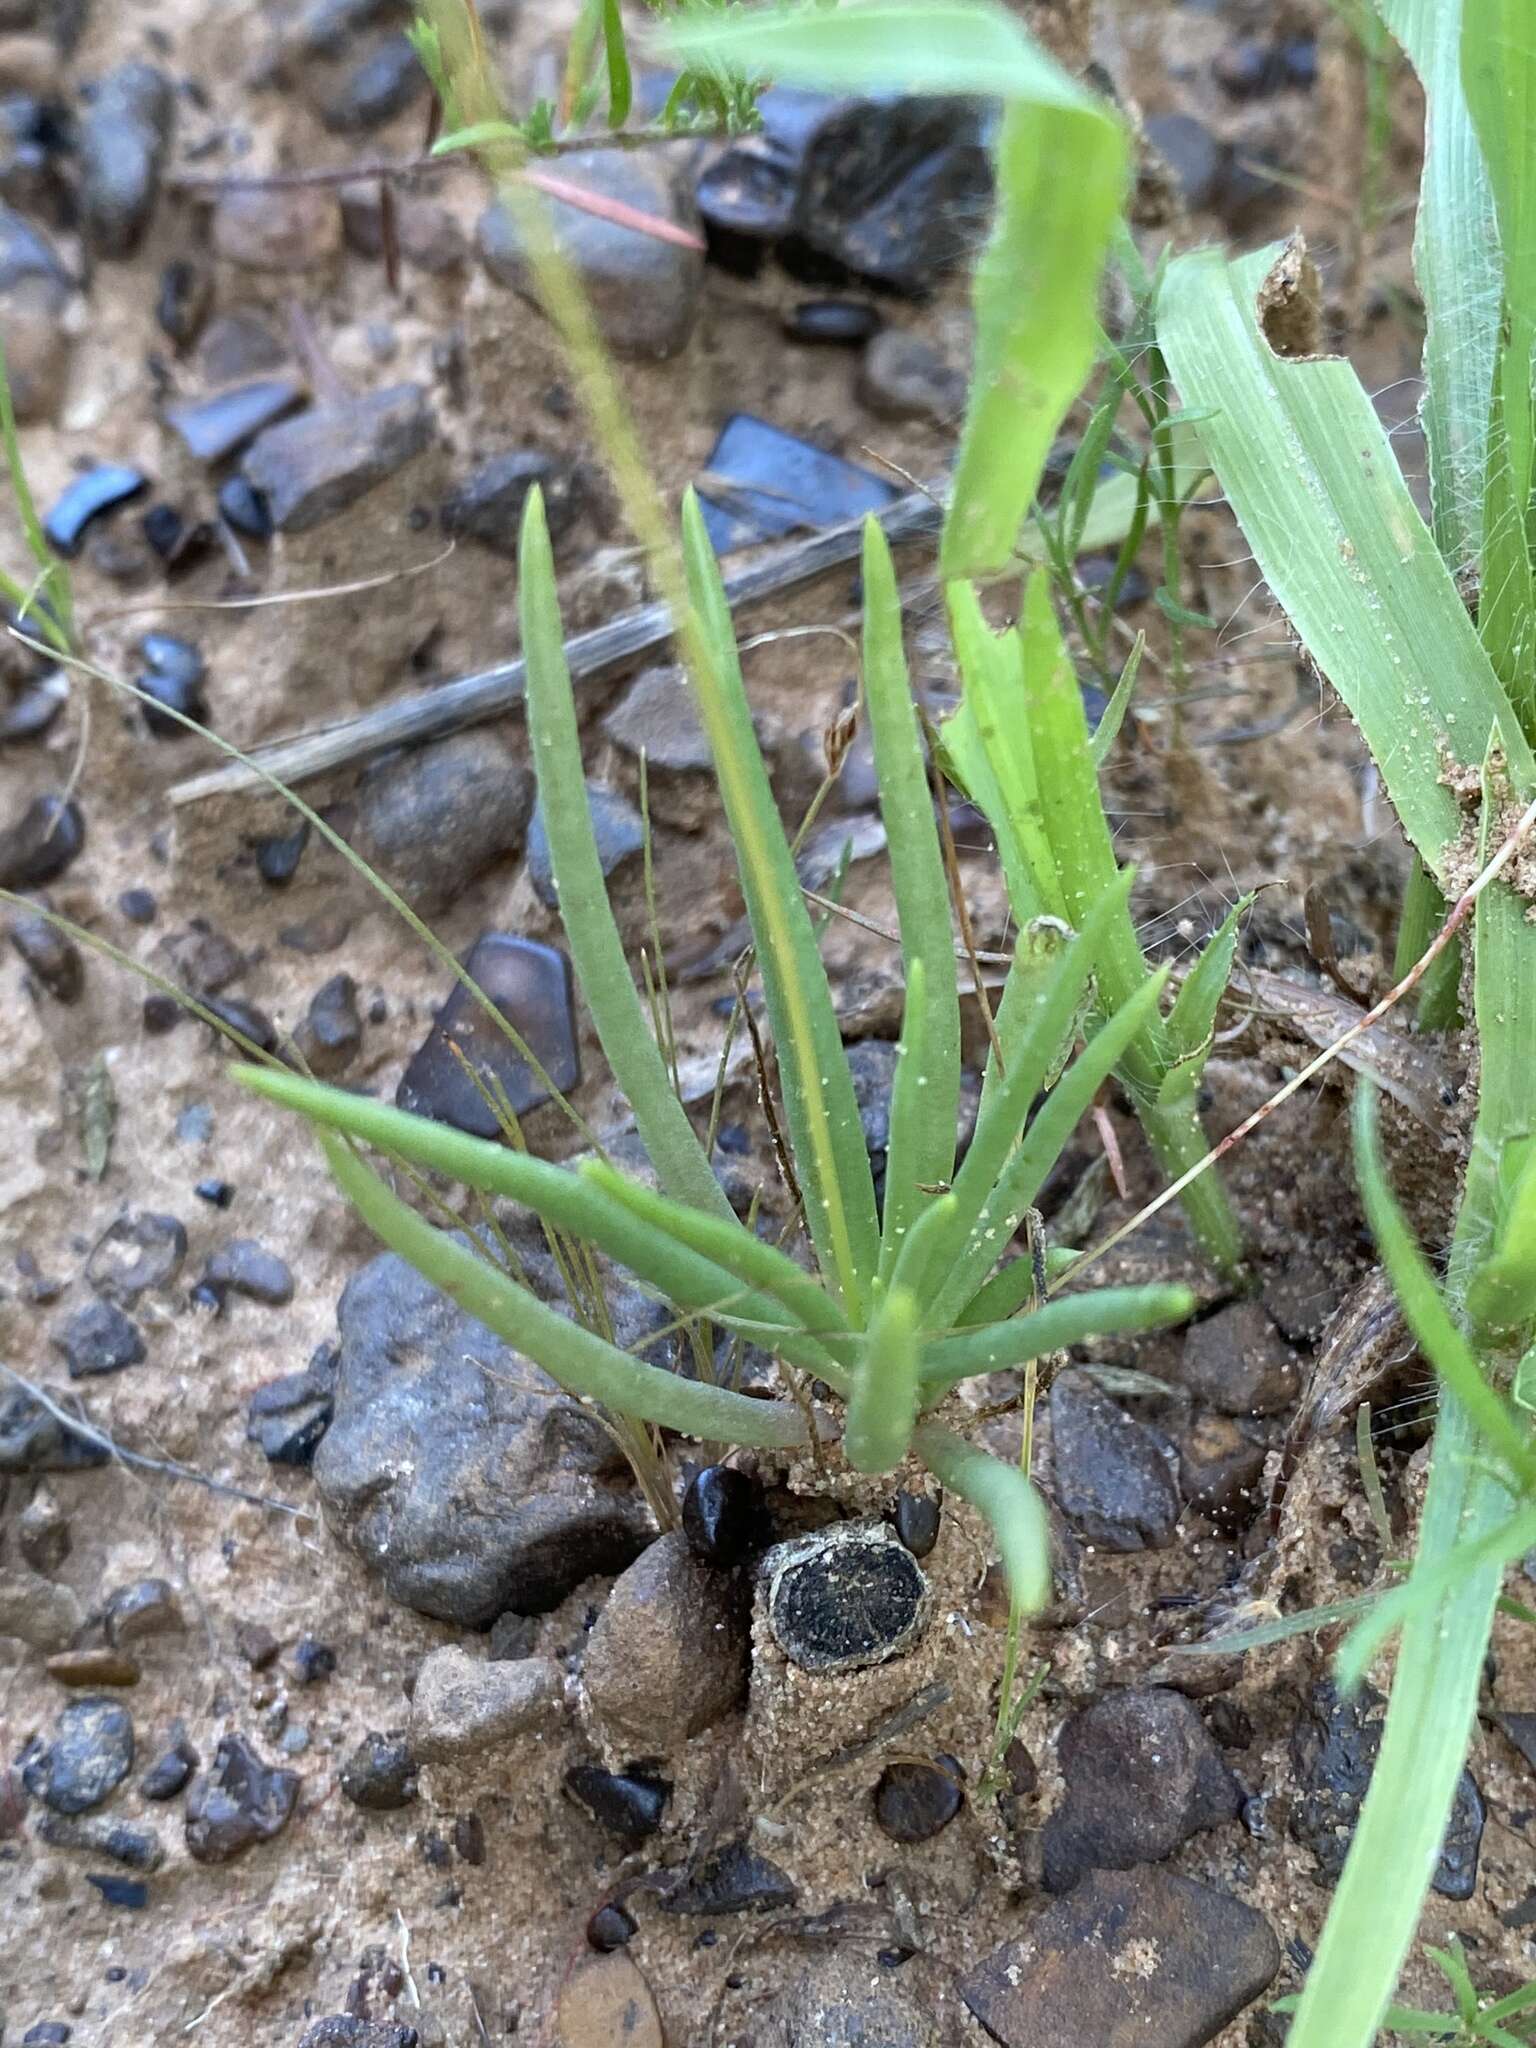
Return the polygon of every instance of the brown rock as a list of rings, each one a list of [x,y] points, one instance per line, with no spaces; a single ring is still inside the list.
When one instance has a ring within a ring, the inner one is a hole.
[[[1280,1965],[1280,1946],[1264,1917],[1224,1892],[1152,1868],[1126,1873],[1094,1872],[1070,1897],[1056,1901],[1035,1921],[1024,1938],[1003,1945],[960,1981],[960,1996],[1003,2048],[1065,2048],[1065,2044],[1091,2044],[1093,2048],[1202,2048],[1269,1985]]]
[[[557,2048],[665,2048],[663,2030],[650,1987],[636,1965],[622,1949],[584,1959],[569,1975],[560,1991],[556,2019]]]
[[[1178,1379],[1200,1400],[1224,1415],[1259,1416],[1279,1413],[1294,1403],[1299,1387],[1299,1364],[1258,1302],[1241,1300],[1192,1325],[1185,1335]]]
[[[126,1688],[138,1684],[142,1673],[138,1664],[128,1653],[113,1647],[103,1646],[62,1651],[47,1658],[46,1668],[51,1678],[67,1686],[93,1689],[104,1686]]]
[[[0,1570],[0,1638],[11,1637],[44,1654],[63,1650],[83,1624],[83,1614],[78,1600],[70,1589],[24,1569]]]
[[[617,1580],[588,1640],[583,1675],[588,1704],[599,1727],[614,1748],[641,1755],[668,1755],[733,1709],[744,1698],[748,1672],[748,1638],[744,1595],[735,1579],[696,1560],[681,1532],[673,1531],[652,1544]]]
[[[432,1652],[421,1664],[412,1698],[409,1739],[411,1756],[424,1763],[456,1761],[502,1745],[518,1735],[547,1731],[558,1722],[563,1698],[563,1680],[559,1666],[547,1658],[500,1661],[483,1660],[453,1645]]]

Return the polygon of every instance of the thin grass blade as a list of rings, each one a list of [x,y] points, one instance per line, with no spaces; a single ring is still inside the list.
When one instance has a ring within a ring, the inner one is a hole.
[[[950,901],[924,753],[902,642],[901,603],[889,545],[875,520],[865,528],[863,559],[864,621],[864,686],[901,937],[906,990],[903,1048],[893,1091],[880,1262],[880,1277],[887,1279],[904,1234],[932,1197],[923,1189],[948,1182],[953,1175],[960,1075],[960,1016]]]

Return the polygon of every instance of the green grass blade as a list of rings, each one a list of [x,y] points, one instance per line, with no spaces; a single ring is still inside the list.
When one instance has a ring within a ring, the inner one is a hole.
[[[924,1399],[931,1402],[944,1390],[965,1377],[1020,1366],[1051,1351],[1101,1335],[1147,1331],[1184,1321],[1194,1310],[1195,1298],[1188,1288],[1170,1285],[1104,1288],[1052,1300],[1036,1310],[1014,1318],[931,1341],[924,1349],[922,1376]]]
[[[1501,283],[1491,190],[1460,76],[1462,0],[1378,0],[1382,17],[1413,63],[1426,97],[1426,144],[1413,260],[1427,320],[1423,365],[1426,389],[1421,415],[1428,450],[1434,537],[1442,555],[1453,568],[1479,561],[1483,547],[1483,501]]]
[[[1022,714],[1025,694],[1023,647],[1016,629],[994,632],[983,615],[976,591],[969,583],[953,583],[946,592],[951,635],[962,680],[963,702],[941,729],[946,752],[968,794],[978,803],[997,833],[1014,916],[1022,924],[1041,914],[1069,917],[1045,818],[1029,724]],[[985,764],[985,773],[979,772],[978,747]]]
[[[535,485],[525,506],[520,541],[519,596],[531,747],[559,905],[581,990],[615,1079],[629,1101],[641,1139],[663,1185],[672,1196],[725,1219],[733,1214],[681,1102],[647,1021],[614,919],[592,826],[542,494]]]
[[[632,106],[632,78],[619,0],[602,0],[602,20],[608,83],[608,122],[611,129],[621,129],[627,120]]]
[[[842,5],[718,11],[697,6],[664,31],[664,42],[684,63],[704,58],[791,84],[859,91],[921,91],[1002,98],[1005,107],[997,144],[997,203],[991,235],[977,265],[975,370],[940,560],[946,578],[1001,571],[1008,565],[1059,423],[1088,376],[1096,352],[1098,280],[1126,190],[1129,145],[1119,117],[1054,63],[1002,8],[947,0],[844,0]]]
[[[1026,1614],[1040,1611],[1051,1597],[1051,1582],[1048,1517],[1039,1493],[1021,1471],[978,1450],[937,1424],[922,1424],[914,1434],[914,1450],[943,1486],[966,1500],[985,1516],[996,1538],[1008,1575],[1012,1596]]]
[[[909,1448],[918,1411],[919,1317],[915,1298],[905,1288],[891,1287],[877,1305],[854,1375],[845,1422],[844,1449],[853,1469],[869,1474],[888,1473],[901,1463]]]
[[[1524,1425],[1494,1387],[1452,1314],[1415,1241],[1388,1182],[1377,1137],[1376,1089],[1364,1078],[1357,1085],[1354,1112],[1356,1170],[1367,1219],[1409,1327],[1427,1361],[1470,1418],[1473,1427],[1528,1491],[1536,1492],[1536,1455]]]
[[[1158,1099],[1163,1106],[1194,1094],[1213,1043],[1216,1015],[1231,976],[1239,925],[1255,898],[1250,894],[1240,899],[1204,948],[1196,966],[1183,983],[1164,1026],[1172,1063],[1159,1084]]]
[[[807,1225],[825,1280],[835,1290],[851,1323],[862,1322],[879,1262],[879,1237],[870,1164],[853,1085],[816,937],[755,735],[742,680],[731,616],[696,497],[690,489],[683,507],[683,547],[690,594],[705,651],[691,678],[715,765],[736,855],[776,1048],[785,1113],[804,1198]]]
[[[1524,1153],[1504,1208],[1493,1254],[1473,1275],[1468,1288],[1467,1305],[1475,1327],[1503,1340],[1518,1335],[1536,1320],[1536,1147],[1528,1145],[1518,1148]],[[1517,1149],[1513,1141],[1506,1151],[1506,1157]]]
[[[907,1019],[892,1101],[880,1264],[881,1279],[887,1279],[905,1232],[932,1198],[922,1188],[948,1182],[953,1175],[961,1060],[959,1001],[950,900],[921,737],[903,649],[901,603],[889,546],[876,521],[865,526],[863,557],[864,620],[863,663],[865,695],[902,943]]]
[[[36,565],[46,603],[41,609],[34,604],[28,616],[37,620],[41,636],[60,653],[70,652],[74,636],[73,597],[69,570],[49,546],[36,507],[21,455],[5,353],[0,346],[0,437],[13,498],[27,545]]]
[[[1351,365],[1339,359],[1286,360],[1273,353],[1259,326],[1255,306],[1276,258],[1273,249],[1231,264],[1212,250],[1181,257],[1170,266],[1159,304],[1159,337],[1185,402],[1213,411],[1200,430],[1206,452],[1270,587],[1317,663],[1355,715],[1404,827],[1437,881],[1448,881],[1447,853],[1461,832],[1461,812],[1443,774],[1448,759],[1479,769],[1491,735],[1500,729],[1518,780],[1529,781],[1535,764],[1448,570],[1408,493],[1384,430]]]
[[[321,1129],[317,1134],[336,1184],[377,1236],[463,1309],[540,1366],[568,1392],[598,1401],[614,1411],[704,1439],[772,1447],[805,1442],[806,1421],[794,1404],[765,1402],[682,1377],[633,1359],[521,1288],[491,1263],[425,1222],[341,1139]]]
[[[1102,768],[1120,731],[1137,682],[1146,644],[1145,633],[1138,635],[1124,664],[1113,693],[1092,735],[1091,750],[1095,766]]]
[[[1167,969],[1148,976],[1142,987],[1095,1031],[1084,1050],[1052,1088],[998,1178],[967,1239],[958,1252],[929,1314],[936,1328],[954,1321],[1009,1243],[1048,1174],[1099,1090],[1136,1036],[1155,1016]]]

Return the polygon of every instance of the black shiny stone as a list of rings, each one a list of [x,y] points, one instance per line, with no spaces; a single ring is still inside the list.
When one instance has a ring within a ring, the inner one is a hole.
[[[926,1558],[937,1543],[941,1520],[941,1502],[939,1498],[925,1493],[903,1492],[896,1497],[894,1519],[896,1533],[904,1546],[915,1558]]]
[[[700,491],[706,530],[717,554],[797,531],[814,530],[886,508],[899,493],[884,479],[747,413],[736,413],[725,422],[706,464],[707,477]]]
[[[503,1134],[493,1106],[503,1091],[513,1113],[519,1117],[550,1100],[549,1089],[463,986],[456,984],[425,1041],[410,1061],[396,1094],[397,1106],[489,1139]],[[489,933],[477,941],[466,962],[467,973],[527,1042],[554,1088],[564,1093],[576,1085],[580,1076],[571,969],[564,955],[550,947],[507,934]],[[465,1071],[465,1060],[479,1081]]]
[[[860,346],[879,330],[883,323],[879,311],[867,304],[848,300],[825,299],[801,302],[785,315],[782,328],[789,338],[805,343],[851,347]]]
[[[49,513],[43,527],[49,544],[68,558],[76,554],[89,524],[102,514],[142,494],[150,485],[145,473],[124,465],[102,464],[75,478],[65,489]]]
[[[277,1040],[276,1030],[270,1019],[255,1005],[235,998],[209,997],[204,1000],[204,1008],[230,1030],[251,1041],[264,1051],[275,1051]]]
[[[129,1910],[142,1910],[148,1905],[149,1887],[143,1880],[107,1873],[86,1873],[86,1882],[96,1888],[105,1903]]]
[[[164,1751],[149,1768],[139,1782],[140,1795],[150,1801],[163,1802],[173,1798],[184,1789],[198,1763],[197,1754],[183,1737]]]
[[[148,1036],[163,1036],[176,1027],[181,1017],[181,1007],[173,997],[161,992],[154,992],[144,998],[142,1009],[143,1025]]]
[[[710,1466],[698,1471],[687,1486],[682,1508],[682,1527],[691,1550],[704,1562],[718,1568],[732,1568],[743,1563],[763,1543],[766,1521],[760,1488],[750,1476],[729,1466]]]
[[[231,1183],[218,1178],[208,1178],[195,1183],[194,1192],[197,1197],[212,1206],[221,1210],[228,1209],[236,1191]]]
[[[672,1789],[671,1783],[641,1771],[612,1772],[591,1764],[574,1766],[565,1773],[565,1788],[604,1830],[628,1842],[637,1843],[649,1837],[660,1827]]]
[[[199,687],[187,684],[176,677],[152,670],[139,676],[137,686],[141,693],[140,706],[145,727],[152,736],[163,739],[188,737],[188,728],[180,721],[183,717],[206,725],[207,707]]]

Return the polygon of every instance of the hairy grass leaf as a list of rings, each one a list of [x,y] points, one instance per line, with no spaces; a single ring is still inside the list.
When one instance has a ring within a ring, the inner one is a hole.
[[[1315,660],[1349,707],[1367,740],[1406,831],[1438,882],[1448,880],[1447,853],[1460,834],[1461,815],[1443,774],[1447,760],[1479,768],[1492,733],[1500,730],[1519,780],[1531,779],[1533,760],[1455,584],[1407,490],[1384,430],[1351,365],[1340,359],[1291,360],[1276,354],[1258,321],[1261,291],[1300,324],[1308,304],[1306,279],[1272,279],[1278,257],[1273,249],[1232,263],[1211,250],[1180,257],[1170,266],[1159,303],[1159,337],[1185,401],[1212,408],[1201,439],[1266,580]]]

